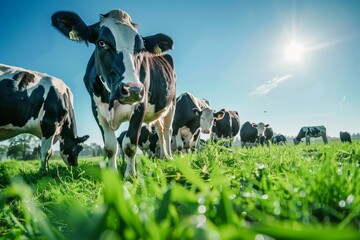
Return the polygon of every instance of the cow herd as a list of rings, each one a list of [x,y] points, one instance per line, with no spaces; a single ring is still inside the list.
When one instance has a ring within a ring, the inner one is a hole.
[[[286,144],[286,138],[282,135],[273,136],[273,131],[269,124],[245,122],[240,129],[240,118],[238,112],[225,109],[215,111],[207,100],[186,92],[176,97],[176,76],[172,57],[165,52],[173,49],[173,39],[162,33],[150,36],[142,36],[128,13],[121,10],[113,10],[100,16],[99,21],[91,25],[86,24],[78,14],[66,11],[57,12],[51,16],[52,25],[70,40],[94,44],[94,50],[88,62],[84,77],[85,86],[90,96],[93,115],[101,132],[109,167],[117,171],[116,157],[119,147],[121,156],[126,162],[125,177],[136,177],[135,159],[138,147],[149,155],[164,159],[170,159],[175,151],[190,151],[200,146],[200,134],[207,134],[211,140],[227,139],[225,146],[230,148],[236,135],[240,132],[241,146],[279,144]],[[77,137],[75,119],[73,108],[73,97],[69,88],[58,78],[16,67],[0,65],[0,112],[4,113],[0,119],[0,141],[10,138],[22,133],[29,133],[41,138],[41,171],[46,171],[53,144],[59,140],[62,159],[69,165],[76,166],[78,155],[82,148],[82,144],[89,136]],[[297,145],[304,137],[308,145],[311,137],[322,136],[324,143],[327,143],[325,126],[302,127],[294,141]],[[123,132],[117,137],[115,132],[123,122],[129,122],[128,130]],[[342,141],[351,141],[350,135],[343,131],[340,135]]]

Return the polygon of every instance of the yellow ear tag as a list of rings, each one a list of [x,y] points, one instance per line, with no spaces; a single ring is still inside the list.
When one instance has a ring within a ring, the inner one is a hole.
[[[69,37],[71,40],[80,41],[81,39],[77,32],[73,29],[73,30],[69,32]]]
[[[153,50],[154,54],[159,55],[163,54],[162,53],[162,52],[161,48],[157,45],[156,45]]]

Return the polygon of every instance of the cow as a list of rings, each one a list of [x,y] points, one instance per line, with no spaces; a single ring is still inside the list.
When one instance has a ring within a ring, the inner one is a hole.
[[[178,150],[178,151],[191,149],[198,148],[199,144],[200,134],[211,134],[213,124],[215,119],[219,120],[224,116],[224,112],[220,111],[216,113],[211,109],[207,100],[198,98],[188,92],[186,92],[177,97],[176,102],[176,107],[173,124],[172,126],[173,130],[172,139],[172,151]]]
[[[129,121],[129,127],[121,145],[128,163],[123,177],[128,178],[136,177],[135,158],[138,147],[138,140],[142,123],[155,124],[160,143],[160,154],[162,159],[172,159],[171,147],[172,123],[175,110],[176,88],[176,77],[172,57],[167,54],[161,54],[165,51],[173,48],[173,40],[165,34],[159,34],[142,38],[137,29],[137,24],[133,23],[129,14],[121,10],[113,10],[105,14],[100,15],[100,21],[92,25],[86,25],[82,19],[76,13],[63,11],[58,12],[52,15],[52,25],[71,40],[95,44],[95,49],[89,60],[84,78],[84,82],[91,99],[91,104],[94,117],[101,131],[109,167],[117,171],[117,164],[116,159],[118,148],[115,132],[123,122]]]
[[[219,112],[224,112],[223,117],[220,119],[215,121],[215,122],[212,129],[211,140],[216,141],[221,138],[222,138],[229,140],[225,142],[225,147],[231,147],[235,137],[239,132],[240,128],[240,118],[238,112],[234,111],[227,110],[223,108]]]
[[[327,144],[328,142],[326,135],[326,128],[323,126],[311,126],[307,127],[302,127],[299,132],[296,138],[293,139],[295,145],[298,145],[301,141],[301,139],[305,137],[306,141],[306,145],[310,145],[310,138],[313,137],[322,137],[324,144]]]
[[[275,136],[273,136],[271,140],[272,144],[281,145],[286,145],[287,141],[284,135],[280,134],[279,134]]]
[[[340,131],[340,134],[339,132],[341,142],[347,142],[352,143],[351,138],[351,136],[349,132]]]
[[[253,123],[252,126],[257,129],[257,140],[261,146],[263,146],[265,142],[268,147],[270,142],[273,135],[273,131],[271,127],[269,127],[269,124],[265,124],[262,122],[257,123],[259,124]]]
[[[89,136],[78,137],[73,106],[73,94],[67,85],[61,80],[55,77],[17,67],[0,64],[0,110],[1,114],[0,121],[0,141],[6,140],[21,134],[26,133],[31,134],[41,139],[41,145],[40,172],[46,172],[49,168],[48,161],[52,154],[52,147],[58,140],[60,143],[60,153],[63,160],[68,166],[78,166],[78,155],[83,148],[82,144]]]
[[[160,148],[159,143],[159,139],[154,126],[151,127],[151,131],[150,129],[149,131],[148,126],[143,125],[141,129],[138,143],[139,147],[144,154],[146,154],[151,157],[160,157],[159,152]],[[117,139],[119,146],[119,151],[123,161],[125,160],[125,157],[124,152],[122,148],[122,144],[125,137],[127,133],[127,131],[123,131]]]
[[[240,133],[241,147],[257,145],[257,129],[248,121],[247,121],[241,126]]]

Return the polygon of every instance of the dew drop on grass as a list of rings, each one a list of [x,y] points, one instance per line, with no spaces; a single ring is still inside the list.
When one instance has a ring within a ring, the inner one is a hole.
[[[201,205],[198,207],[198,211],[200,214],[204,214],[206,211],[206,206],[202,205]]]
[[[342,208],[345,207],[346,203],[344,200],[342,200],[339,202],[339,206]]]
[[[265,194],[261,196],[262,199],[267,200],[268,199],[268,195],[266,194]]]
[[[306,197],[306,191],[305,190],[301,190],[300,193],[300,197]]]
[[[274,214],[276,215],[280,215],[281,211],[281,208],[278,207],[274,209]]]
[[[246,198],[246,197],[250,197],[251,195],[251,193],[249,192],[244,192],[243,191],[242,196]]]
[[[354,195],[350,194],[347,198],[346,200],[346,204],[349,205],[353,202],[354,198],[355,198]]]
[[[206,222],[206,216],[204,215],[201,215],[197,216],[197,223],[196,228],[200,228],[204,227],[204,226]]]
[[[265,240],[264,236],[260,234],[258,234],[255,236],[255,240]]]
[[[198,202],[201,206],[202,205],[205,203],[205,197],[204,196],[200,196],[198,200]]]

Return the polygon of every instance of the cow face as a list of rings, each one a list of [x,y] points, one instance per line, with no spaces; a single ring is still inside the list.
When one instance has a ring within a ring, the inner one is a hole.
[[[70,138],[60,139],[60,154],[64,162],[69,166],[77,166],[78,164],[78,156],[81,151],[82,151],[83,147],[83,142],[87,140],[90,136],[86,135],[82,137],[78,137],[74,139]]]
[[[298,145],[301,141],[297,140],[298,139],[293,139],[294,145]]]
[[[269,125],[270,124],[265,124],[262,122],[261,122],[257,124],[253,123],[252,126],[257,129],[257,133],[258,139],[260,144],[263,144],[265,140],[264,131],[265,133],[265,127],[266,129]]]
[[[136,103],[142,100],[144,96],[144,85],[140,82],[139,77],[141,61],[141,52],[144,48],[144,44],[142,39],[138,33],[135,24],[132,23],[129,15],[121,10],[115,10],[101,16],[100,21],[97,40],[95,42],[96,47],[95,52],[95,65],[98,73],[105,86],[110,92],[110,109],[116,100],[122,104],[131,104]]]
[[[205,108],[201,110],[197,109],[199,108],[194,108],[193,111],[200,119],[200,128],[202,133],[206,134],[210,134],[213,126],[214,125],[214,121],[222,119],[224,115],[224,112],[220,111],[220,112],[215,113],[209,108]]]

